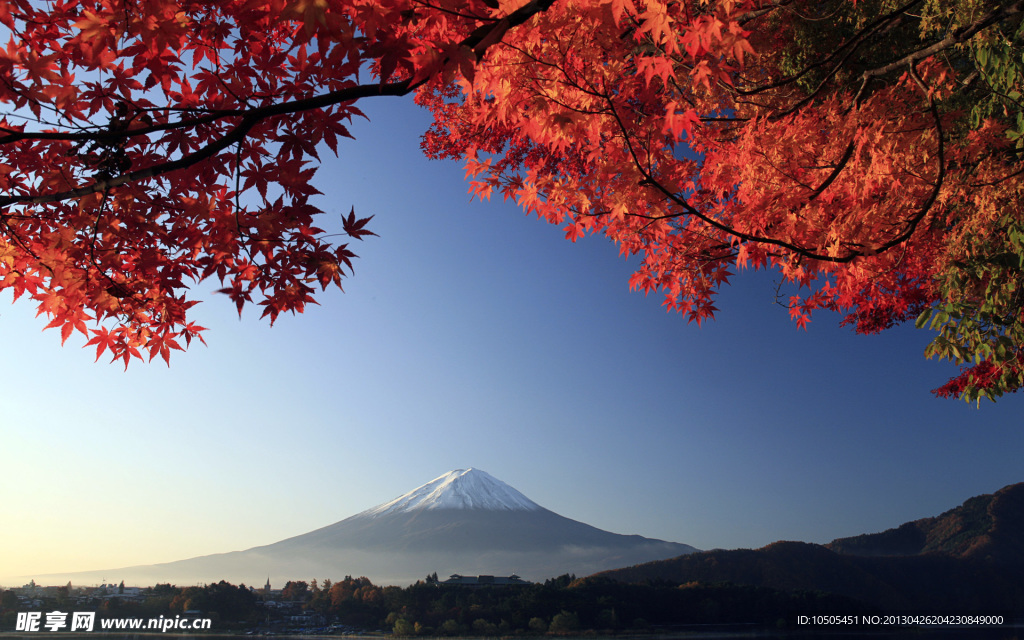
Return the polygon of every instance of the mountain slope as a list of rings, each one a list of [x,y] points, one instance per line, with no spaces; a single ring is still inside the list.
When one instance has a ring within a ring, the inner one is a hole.
[[[70,577],[76,583],[114,576],[132,583],[215,581],[220,579],[261,585],[269,575],[276,584],[290,579],[333,578],[364,575],[379,583],[411,583],[433,572],[500,575],[517,574],[529,580],[540,580],[566,573],[585,575],[606,569],[677,556],[696,551],[688,545],[609,532],[563,517],[538,505],[513,488],[478,469],[452,471],[393,500],[317,530],[261,547],[162,564],[79,574]]]
[[[1024,561],[1024,482],[1006,487],[994,493],[971,498],[961,505],[938,516],[909,522],[884,532],[834,540],[826,546],[837,553],[864,556],[891,556],[933,554],[942,554],[962,558],[990,558],[1005,562],[1018,563]]]
[[[1004,488],[995,494],[976,497],[937,517],[918,520],[881,533],[839,539],[827,545],[789,542],[777,542],[757,550],[709,551],[602,573],[601,575],[628,582],[667,580],[675,582],[730,583],[790,590],[816,590],[851,597],[885,610],[984,612],[1012,611],[1024,614],[1024,483]]]

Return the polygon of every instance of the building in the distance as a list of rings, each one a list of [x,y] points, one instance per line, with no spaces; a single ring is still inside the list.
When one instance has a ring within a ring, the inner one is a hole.
[[[514,574],[507,577],[489,575],[469,576],[465,576],[458,574],[452,574],[448,579],[438,584],[450,586],[471,586],[475,587],[496,586],[512,586],[527,585],[531,583],[522,579],[518,576]]]

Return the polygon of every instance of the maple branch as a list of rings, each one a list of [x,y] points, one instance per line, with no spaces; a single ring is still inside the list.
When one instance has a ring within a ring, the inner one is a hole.
[[[407,80],[390,83],[374,83],[342,88],[322,95],[243,109],[231,109],[213,110],[206,115],[194,118],[118,131],[100,130],[93,132],[70,133],[60,132],[12,132],[0,139],[0,145],[23,140],[110,141],[150,134],[162,131],[192,128],[230,118],[239,117],[261,120],[271,117],[314,110],[378,95],[384,95],[397,97],[406,95],[430,81],[428,76],[415,82]],[[461,41],[458,45],[474,49],[479,57],[488,48],[501,39],[488,41],[488,36],[498,29],[508,29],[522,24],[538,13],[545,11],[553,4],[555,0],[533,0],[495,23],[481,26]]]
[[[477,15],[467,14],[430,3],[425,0],[416,0],[416,3],[437,11],[443,13],[465,19],[485,21],[486,20],[497,21],[497,19]],[[496,1],[493,6],[497,7]]]
[[[776,0],[769,3],[765,6],[759,9],[751,11],[737,18],[737,21],[741,26],[761,16],[772,12],[781,7],[785,7],[793,3],[796,0]]]
[[[862,88],[870,78],[881,76],[906,66],[911,65],[954,45],[962,43],[968,40],[980,31],[1004,19],[1024,11],[1024,0],[1019,0],[1013,4],[992,10],[971,24],[955,30],[941,40],[927,47],[918,50],[884,66],[865,71],[862,76]]]
[[[1024,174],[1024,166],[1022,168],[998,179],[988,182],[974,183],[970,183],[970,187],[974,188],[979,187],[988,187],[995,186],[1003,182],[1019,175]]]
[[[0,215],[0,221],[9,236],[17,243],[20,248],[35,259],[34,260],[53,275],[53,270],[49,265],[41,261],[40,257],[26,244],[10,224],[9,219],[16,216],[8,214]]]
[[[771,83],[747,89],[736,89],[740,95],[751,95],[790,84],[817,68],[827,65],[842,52],[849,47],[852,47],[850,51],[844,55],[842,60],[827,74],[826,78],[833,76],[858,47],[875,31],[883,25],[904,13],[924,0],[913,0],[895,10],[878,18],[864,27],[851,38],[840,45],[825,58],[807,66],[800,72]],[[809,98],[805,98],[798,105],[804,103],[820,90],[821,84]]]
[[[104,191],[102,200],[96,216],[91,237],[89,251],[89,258],[92,265],[106,280],[110,282],[110,286],[106,288],[107,293],[119,300],[119,305],[121,299],[133,295],[132,291],[125,284],[115,281],[110,275],[105,268],[101,267],[97,261],[95,253],[100,221],[107,207],[109,198],[109,191]],[[90,276],[90,271],[86,269],[86,274],[87,283]]]
[[[808,199],[809,202],[817,198],[838,176],[852,157],[855,149],[855,143],[851,140],[844,153],[834,170],[818,188],[816,188]]]
[[[629,133],[610,97],[604,96],[623,136],[627,149],[636,169],[643,177],[642,183],[653,186],[669,200],[682,209],[684,213],[661,216],[660,219],[671,219],[688,215],[696,218],[715,228],[744,242],[761,243],[786,249],[800,256],[824,262],[841,264],[850,262],[859,257],[881,253],[908,240],[931,208],[938,196],[943,184],[946,170],[941,119],[933,99],[929,97],[938,140],[937,145],[938,172],[932,191],[919,210],[907,220],[904,231],[887,242],[864,251],[851,251],[843,256],[830,256],[783,240],[743,232],[721,222],[712,216],[705,214],[656,179],[651,171],[645,168],[636,153]],[[834,171],[814,192],[810,199],[817,197],[838,175],[852,157],[854,146],[852,140]],[[854,246],[847,243],[847,247]]]
[[[248,242],[250,237],[247,231],[243,231],[241,225],[239,218],[239,214],[241,210],[240,198],[241,190],[241,166],[242,162],[241,158],[242,146],[241,141],[238,141],[235,156],[235,182],[234,215],[236,230],[240,239],[242,240],[239,244],[245,251],[251,262],[255,263],[257,261],[252,256]]]
[[[673,214],[660,217],[660,219],[671,219],[687,215],[697,218],[717,229],[746,242],[756,242],[768,244],[788,249],[801,255],[816,258],[814,254],[805,249],[784,241],[757,236],[739,231],[720,222],[714,218],[704,214],[694,207],[685,199],[668,189],[647,170],[643,167],[636,153],[627,130],[610,98],[606,96],[611,112],[623,135],[626,146],[635,167],[643,177],[642,183],[653,186],[667,198],[683,209],[684,214]],[[852,256],[845,260],[823,256],[827,261],[842,262],[853,260]]]
[[[73,133],[47,132],[11,134],[0,139],[0,145],[25,140],[96,141],[110,143],[165,130],[178,130],[216,122],[229,118],[241,117],[241,121],[220,138],[200,149],[176,159],[120,175],[96,181],[92,184],[56,193],[37,195],[26,194],[0,197],[0,208],[18,204],[45,204],[102,192],[127,184],[149,179],[192,166],[243,140],[254,126],[266,119],[320,109],[365,98],[380,96],[400,97],[410,93],[433,79],[436,72],[414,81],[410,79],[388,83],[384,82],[346,87],[321,95],[245,109],[222,110],[200,117],[173,123],[156,124],[134,129],[109,129],[92,133]],[[481,26],[460,42],[458,46],[473,49],[479,59],[488,48],[499,42],[507,30],[524,23],[537,14],[546,11],[555,0],[533,0],[495,23]],[[450,59],[445,56],[437,67],[443,67]]]
[[[107,179],[97,180],[93,184],[61,192],[39,195],[26,194],[0,197],[0,208],[15,204],[42,204],[80,197],[94,193],[102,192],[122,185],[159,176],[174,171],[192,166],[214,155],[235,143],[243,140],[246,135],[261,119],[254,117],[246,117],[231,131],[218,140],[197,151],[174,160]]]

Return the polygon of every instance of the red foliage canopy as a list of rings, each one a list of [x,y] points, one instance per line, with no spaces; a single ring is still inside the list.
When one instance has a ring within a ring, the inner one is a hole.
[[[631,285],[665,293],[667,306],[699,324],[714,315],[714,294],[740,267],[771,268],[802,289],[786,303],[800,326],[818,309],[839,310],[860,332],[876,332],[913,317],[940,332],[929,352],[970,366],[941,394],[991,397],[1024,385],[1020,283],[1024,257],[1020,164],[1024,62],[1019,53],[1022,2],[845,0],[229,0],[212,4],[179,0],[57,0],[43,8],[18,0],[0,6],[0,20],[11,35],[0,59],[0,99],[8,108],[0,123],[0,286],[35,299],[65,340],[76,329],[116,359],[170,354],[204,330],[189,319],[188,285],[214,275],[237,305],[260,304],[271,319],[314,301],[315,286],[339,285],[355,254],[324,240],[311,200],[320,143],[335,151],[363,97],[412,94],[436,116],[423,144],[428,155],[465,159],[475,195],[512,197],[527,210],[565,228],[569,239],[600,232],[643,261]],[[343,228],[354,239],[371,233],[352,212]],[[255,188],[257,205],[243,207],[239,193]]]

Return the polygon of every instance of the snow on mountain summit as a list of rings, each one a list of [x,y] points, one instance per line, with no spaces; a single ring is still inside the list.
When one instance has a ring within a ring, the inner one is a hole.
[[[477,509],[498,511],[539,510],[541,507],[507,484],[480,470],[470,468],[451,471],[393,500],[363,512],[361,516],[373,516],[421,510],[448,509]]]

